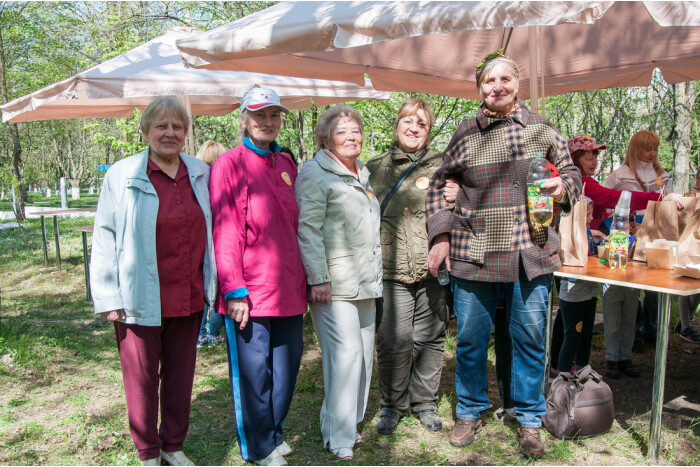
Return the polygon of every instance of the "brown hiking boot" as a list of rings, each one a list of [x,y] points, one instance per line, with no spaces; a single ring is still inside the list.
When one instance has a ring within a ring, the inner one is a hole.
[[[542,457],[544,450],[544,445],[540,437],[540,428],[521,427],[518,428],[518,438],[522,453],[530,459],[538,459]]]
[[[450,432],[449,439],[450,444],[456,447],[463,447],[472,443],[476,434],[480,432],[482,428],[482,421],[480,420],[470,421],[458,419]]]

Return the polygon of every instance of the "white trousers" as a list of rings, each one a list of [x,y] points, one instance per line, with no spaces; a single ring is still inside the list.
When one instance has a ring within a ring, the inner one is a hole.
[[[322,352],[324,387],[324,399],[320,414],[321,428],[324,446],[329,444],[331,449],[344,448],[352,448],[355,442],[356,426],[363,419],[367,405],[372,371],[375,333],[375,299],[348,301],[333,301],[329,304],[311,304],[311,314],[314,327]]]

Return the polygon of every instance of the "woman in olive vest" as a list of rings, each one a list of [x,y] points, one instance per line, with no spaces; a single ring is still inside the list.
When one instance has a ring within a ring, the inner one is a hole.
[[[367,165],[371,173],[370,182],[382,206],[381,238],[383,265],[383,305],[378,311],[377,346],[381,408],[377,429],[380,434],[394,434],[401,417],[411,411],[417,415],[425,428],[432,431],[440,431],[443,423],[437,412],[437,393],[440,381],[446,328],[450,316],[445,303],[449,293],[427,269],[428,243],[425,209],[425,201],[430,179],[442,162],[442,154],[428,148],[434,117],[428,104],[421,98],[408,98],[401,107],[394,124],[395,142],[388,151],[371,159]],[[397,183],[411,166],[416,166],[396,189]]]

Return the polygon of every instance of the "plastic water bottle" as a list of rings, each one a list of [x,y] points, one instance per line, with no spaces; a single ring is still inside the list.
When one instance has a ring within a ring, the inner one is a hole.
[[[553,201],[551,196],[540,193],[540,184],[543,180],[551,178],[551,172],[547,166],[546,161],[543,154],[537,154],[535,158],[531,160],[529,168],[529,174],[527,180],[528,214],[530,225],[534,228],[540,228],[551,224],[553,217]]]
[[[610,230],[609,253],[609,264],[611,269],[625,269],[627,264],[629,240],[629,218],[631,194],[629,191],[623,191],[620,196],[614,215]]]
[[[438,273],[437,277],[439,284],[444,286],[449,284],[450,282],[450,277],[445,262],[443,262],[438,269]]]

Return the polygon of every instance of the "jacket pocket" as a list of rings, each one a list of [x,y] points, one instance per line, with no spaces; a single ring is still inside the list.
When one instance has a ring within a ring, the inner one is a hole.
[[[357,296],[359,288],[359,276],[363,274],[358,268],[356,264],[356,259],[355,255],[347,255],[327,259],[329,273],[331,280],[331,291],[332,297],[343,298],[352,298]]]
[[[450,252],[450,256],[455,259],[479,264],[483,264],[484,260],[487,238],[485,227],[485,219],[478,217],[467,217],[454,213],[452,217]]]
[[[381,234],[381,245],[391,245],[394,241],[396,235],[395,234],[390,232],[382,231]]]

